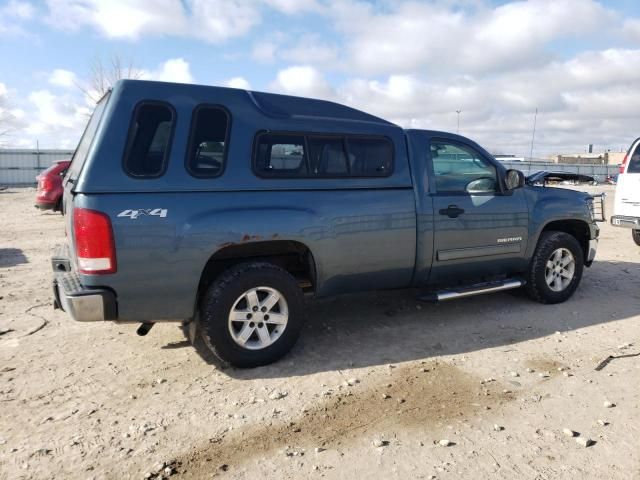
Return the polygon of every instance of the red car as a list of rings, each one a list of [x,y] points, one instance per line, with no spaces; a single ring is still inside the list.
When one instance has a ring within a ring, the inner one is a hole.
[[[45,210],[60,211],[63,192],[62,179],[70,164],[70,160],[62,160],[56,162],[51,166],[39,174],[36,178],[38,184],[37,186],[36,207]]]

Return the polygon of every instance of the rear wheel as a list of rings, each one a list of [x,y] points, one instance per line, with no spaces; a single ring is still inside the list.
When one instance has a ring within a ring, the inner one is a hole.
[[[292,348],[299,336],[304,321],[304,305],[303,294],[296,281],[287,271],[275,265],[267,263],[244,263],[232,267],[223,273],[207,290],[201,299],[198,323],[198,332],[211,352],[223,362],[239,367],[255,367],[271,363],[282,357]]]
[[[531,298],[541,303],[552,304],[564,302],[573,295],[580,282],[583,270],[584,256],[581,246],[573,236],[567,233],[550,231],[542,233],[531,262],[526,285],[526,291]]]
[[[636,229],[632,230],[632,235],[633,239],[638,246],[640,246],[640,230]]]

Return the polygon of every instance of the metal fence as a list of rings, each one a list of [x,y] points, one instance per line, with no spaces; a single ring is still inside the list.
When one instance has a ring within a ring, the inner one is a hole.
[[[40,172],[48,167],[57,160],[69,159],[73,154],[73,150],[57,150],[49,149],[45,150],[19,149],[0,149],[0,186],[32,186],[36,184],[35,178]],[[609,175],[613,176],[618,173],[618,165],[560,164],[550,162],[500,161],[506,168],[520,169],[526,176],[541,170],[571,172],[593,176],[599,181],[603,181]]]
[[[507,169],[514,169],[522,171],[526,176],[542,170],[557,172],[568,172],[582,174],[592,176],[600,182],[604,181],[607,176],[615,176],[618,172],[618,165],[612,165],[573,164],[558,164],[551,162],[538,162],[516,161],[500,161]]]
[[[57,150],[49,149],[45,150],[35,149],[0,149],[0,186],[33,186],[36,184],[35,177],[42,171],[50,166],[57,160],[70,159],[73,154],[73,150]]]

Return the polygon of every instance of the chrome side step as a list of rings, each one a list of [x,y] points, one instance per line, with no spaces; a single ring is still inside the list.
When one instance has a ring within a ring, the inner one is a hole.
[[[517,279],[510,279],[502,281],[482,283],[469,286],[432,292],[419,296],[418,299],[422,301],[431,302],[444,301],[461,298],[519,288],[524,285],[524,281]]]

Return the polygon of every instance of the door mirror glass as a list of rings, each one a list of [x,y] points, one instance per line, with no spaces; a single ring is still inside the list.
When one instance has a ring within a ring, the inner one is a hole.
[[[523,173],[521,171],[513,169],[509,169],[511,170],[507,170],[505,177],[505,185],[508,190],[512,190],[523,187],[525,182],[525,178]]]
[[[481,193],[492,192],[496,191],[496,183],[494,178],[490,177],[482,177],[472,181],[468,183],[465,189],[466,193]]]

